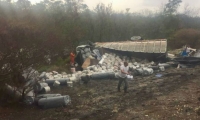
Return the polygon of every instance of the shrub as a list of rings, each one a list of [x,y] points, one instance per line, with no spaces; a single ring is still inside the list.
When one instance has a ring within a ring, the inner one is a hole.
[[[170,48],[179,48],[185,45],[190,45],[190,47],[197,48],[197,49],[200,48],[200,30],[192,29],[182,29],[178,31],[177,31],[174,36],[172,40],[168,42],[170,43],[169,44]]]

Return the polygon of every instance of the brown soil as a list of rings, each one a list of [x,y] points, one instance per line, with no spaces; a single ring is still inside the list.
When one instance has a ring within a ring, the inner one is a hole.
[[[195,68],[191,68],[179,69],[171,68],[164,72],[162,78],[156,78],[155,75],[144,77],[138,76],[133,80],[129,82],[129,93],[125,94],[123,92],[117,92],[116,88],[118,81],[116,80],[106,80],[90,81],[87,85],[83,85],[77,84],[70,88],[65,86],[53,89],[53,93],[60,93],[64,95],[70,95],[72,101],[71,105],[64,108],[47,109],[41,109],[36,106],[25,106],[13,105],[12,107],[8,106],[0,107],[0,119],[3,120],[191,120],[196,120],[200,119],[200,82],[199,78],[200,66]]]

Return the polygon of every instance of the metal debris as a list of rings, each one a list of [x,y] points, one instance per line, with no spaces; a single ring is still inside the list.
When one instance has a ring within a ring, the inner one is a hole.
[[[97,47],[100,47],[110,49],[122,51],[136,52],[151,53],[166,53],[167,51],[167,40],[165,39],[160,39],[156,40],[146,40],[130,41],[113,42],[101,42],[101,43],[99,42],[95,43]]]

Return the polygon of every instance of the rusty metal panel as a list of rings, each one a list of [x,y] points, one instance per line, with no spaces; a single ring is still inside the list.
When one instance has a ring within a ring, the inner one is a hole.
[[[130,41],[113,42],[106,42],[102,43],[98,42],[95,44],[99,47],[111,49],[122,51],[138,52],[145,53],[166,53],[167,51],[167,40],[165,39],[158,39],[156,40],[146,40]]]

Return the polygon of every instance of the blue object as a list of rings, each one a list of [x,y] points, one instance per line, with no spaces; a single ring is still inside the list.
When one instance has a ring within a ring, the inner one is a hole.
[[[158,77],[162,77],[162,74],[157,74],[154,76]]]
[[[188,56],[188,52],[187,54],[186,49],[182,51],[181,56]]]

